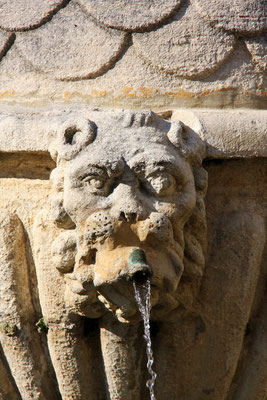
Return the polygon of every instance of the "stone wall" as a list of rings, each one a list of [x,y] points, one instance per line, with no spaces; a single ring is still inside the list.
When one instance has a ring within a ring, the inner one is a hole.
[[[0,344],[0,400],[42,399],[47,400],[148,400],[145,344],[140,314],[135,301],[128,262],[131,252],[136,248],[144,250],[151,273],[151,332],[157,377],[155,389],[156,400],[264,400],[267,393],[266,336],[266,239],[267,177],[266,44],[267,9],[264,1],[143,0],[139,1],[110,0],[0,1]]]
[[[0,55],[2,59],[0,67],[0,102],[41,105],[53,102],[72,103],[88,103],[98,106],[142,108],[181,107],[228,107],[265,108],[266,84],[266,38],[264,33],[266,28],[266,5],[264,0],[239,0],[235,2],[216,0],[206,3],[199,0],[158,0],[151,3],[145,0],[136,2],[113,0],[108,2],[91,0],[23,1],[12,0],[1,2],[0,30],[1,40]]]

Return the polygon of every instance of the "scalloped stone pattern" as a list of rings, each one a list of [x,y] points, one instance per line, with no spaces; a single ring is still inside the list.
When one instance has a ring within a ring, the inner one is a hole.
[[[107,0],[78,0],[81,5],[86,9],[86,11],[101,23],[109,27],[130,31],[145,30],[149,29],[164,21],[178,8],[182,1],[183,0]]]
[[[192,0],[193,3],[199,11],[200,15],[217,27],[233,32],[252,33],[260,32],[267,29],[267,4],[266,0],[214,0],[210,1],[200,0]]]
[[[212,71],[216,70],[227,58],[232,53],[235,42],[235,39],[233,35],[218,30],[206,24],[197,14],[193,7],[189,6],[188,8],[182,7],[173,17],[171,22],[154,31],[146,33],[137,33],[133,34],[133,39],[134,45],[141,56],[151,64],[168,73],[189,78],[201,77]]]
[[[127,41],[126,38],[127,34],[123,32],[115,30],[109,30],[96,24],[92,19],[83,13],[79,6],[74,3],[70,3],[67,7],[59,11],[55,17],[48,23],[37,30],[26,33],[21,33],[17,35],[16,44],[23,55],[32,65],[36,70],[52,74],[58,79],[62,79],[73,80],[96,77],[111,67],[113,63],[120,55]]]
[[[167,0],[0,0],[0,103],[17,98],[22,100],[48,102],[56,99],[60,101],[90,101],[97,105],[108,106],[129,104],[150,107],[156,103],[187,107],[211,106],[222,107],[255,107],[266,108],[265,100],[267,79],[264,74],[266,67],[266,39],[263,32],[266,26],[267,6],[266,0]]]
[[[262,35],[262,36],[250,38],[247,38],[244,40],[248,49],[251,53],[253,62],[255,62],[260,70],[266,71],[267,69],[267,39],[266,35]]]
[[[3,57],[8,49],[9,47],[12,43],[14,39],[14,35],[13,33],[3,32],[0,31],[0,57]]]
[[[49,19],[63,6],[66,4],[67,0],[0,0],[0,28],[7,30],[21,31],[35,28],[46,22]]]

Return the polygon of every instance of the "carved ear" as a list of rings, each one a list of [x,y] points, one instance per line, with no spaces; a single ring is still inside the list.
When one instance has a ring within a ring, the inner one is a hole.
[[[190,162],[192,166],[199,166],[202,162],[205,157],[206,153],[206,145],[198,135],[189,127],[185,125],[180,121],[174,121],[171,125],[170,129],[167,134],[167,136],[171,143],[178,149],[182,156]]]
[[[85,118],[71,118],[64,123],[60,129],[57,136],[57,140],[51,148],[50,151],[53,158],[59,156],[59,157],[68,161],[72,159],[83,149],[94,140],[96,135],[97,127],[95,123]]]

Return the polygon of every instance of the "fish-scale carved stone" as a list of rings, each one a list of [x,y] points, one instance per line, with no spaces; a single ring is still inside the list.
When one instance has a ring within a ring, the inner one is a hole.
[[[171,22],[153,32],[145,33],[134,33],[133,38],[134,44],[138,51],[148,62],[161,69],[169,73],[190,78],[202,76],[217,69],[227,58],[232,53],[235,40],[233,36],[215,29],[205,23],[202,19],[198,17],[193,7],[189,7],[183,6],[173,18]]]
[[[248,49],[251,53],[253,62],[257,65],[258,69],[264,71],[267,69],[267,40],[266,35],[261,35],[261,36],[250,38],[245,38],[244,40]]]
[[[15,38],[15,35],[11,33],[0,31],[0,59],[4,56],[6,52],[12,44]]]
[[[207,21],[219,28],[222,28],[230,32],[251,33],[257,33],[267,28],[267,5],[265,0],[214,0],[210,1],[196,0],[192,0],[192,2],[196,7],[202,17]]]
[[[9,30],[21,31],[35,28],[46,22],[48,20],[62,7],[66,4],[67,0],[25,0],[21,1],[13,0],[0,0],[0,27],[4,29]]]
[[[99,75],[109,68],[120,55],[126,43],[126,34],[115,30],[109,30],[96,24],[90,17],[84,14],[78,5],[71,3],[68,6],[58,12],[56,16],[48,23],[37,30],[25,33],[21,33],[17,35],[16,43],[20,51],[33,66],[36,70],[52,74],[59,79],[74,79],[91,78]]]
[[[109,27],[121,29],[129,31],[145,30],[150,29],[166,20],[179,6],[183,0],[160,0],[146,1],[148,0],[108,0],[110,1],[102,0],[79,0],[79,2],[88,12],[91,15],[103,24]]]

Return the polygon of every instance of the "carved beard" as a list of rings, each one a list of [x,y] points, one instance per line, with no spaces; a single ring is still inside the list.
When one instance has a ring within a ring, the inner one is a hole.
[[[131,223],[124,220],[114,220],[106,210],[92,214],[84,223],[78,227],[78,251],[76,257],[73,275],[81,285],[81,295],[91,297],[97,291],[98,300],[103,303],[106,310],[111,311],[121,320],[133,321],[141,319],[137,308],[132,285],[129,281],[129,256],[133,249],[138,248],[144,250],[149,265],[152,270],[153,276],[151,282],[152,286],[151,297],[152,307],[156,305],[162,314],[162,308],[175,308],[179,304],[172,299],[170,306],[170,294],[175,292],[183,271],[183,239],[180,240],[180,245],[174,238],[173,227],[169,219],[163,214],[154,212],[145,220]],[[152,314],[156,316],[157,312],[153,310]]]

